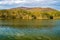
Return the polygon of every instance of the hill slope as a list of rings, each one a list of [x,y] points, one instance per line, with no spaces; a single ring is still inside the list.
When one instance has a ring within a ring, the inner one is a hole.
[[[36,8],[38,7],[34,8],[29,8],[23,7],[20,7],[16,8],[8,9],[4,10],[0,10],[0,19],[59,19],[60,17],[60,11],[50,8]]]

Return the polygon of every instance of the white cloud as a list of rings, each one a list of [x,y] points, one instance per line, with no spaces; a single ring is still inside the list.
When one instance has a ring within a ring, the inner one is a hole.
[[[0,0],[0,4],[15,4],[26,3],[33,3],[40,2],[40,4],[45,4],[56,3],[58,1],[52,0],[2,0],[1,2]]]
[[[3,0],[5,1],[0,1],[0,4],[14,4],[25,3],[25,0],[21,1],[23,0]]]
[[[0,3],[0,10],[2,8],[6,8],[17,7],[21,6],[34,7],[53,7],[57,5],[60,5],[59,2],[60,4],[60,0],[1,0]],[[6,6],[6,4],[7,4],[7,5]],[[11,5],[12,5],[12,6],[11,7]]]

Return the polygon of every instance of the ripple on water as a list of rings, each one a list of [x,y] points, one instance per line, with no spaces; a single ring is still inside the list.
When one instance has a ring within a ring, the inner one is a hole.
[[[36,29],[36,28],[34,29],[33,28],[25,28],[25,29],[12,28],[12,27],[0,27],[0,38],[1,40],[4,39],[4,40],[7,39],[7,40],[60,40],[58,39],[58,36],[57,36],[57,38],[55,36],[58,35],[55,32],[57,32],[54,27],[54,30],[51,31],[50,29],[44,29],[43,27],[42,29]],[[55,30],[55,31],[54,30]],[[55,38],[56,38],[56,39]]]

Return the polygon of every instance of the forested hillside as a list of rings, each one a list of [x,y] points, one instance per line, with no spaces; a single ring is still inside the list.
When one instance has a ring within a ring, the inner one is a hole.
[[[17,7],[19,8],[14,8],[10,9],[0,10],[0,19],[60,19],[60,11],[50,8],[31,8],[21,7]]]

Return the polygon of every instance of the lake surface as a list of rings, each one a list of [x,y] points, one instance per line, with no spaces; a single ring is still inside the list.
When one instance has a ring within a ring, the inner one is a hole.
[[[0,20],[0,40],[60,40],[60,20]]]

